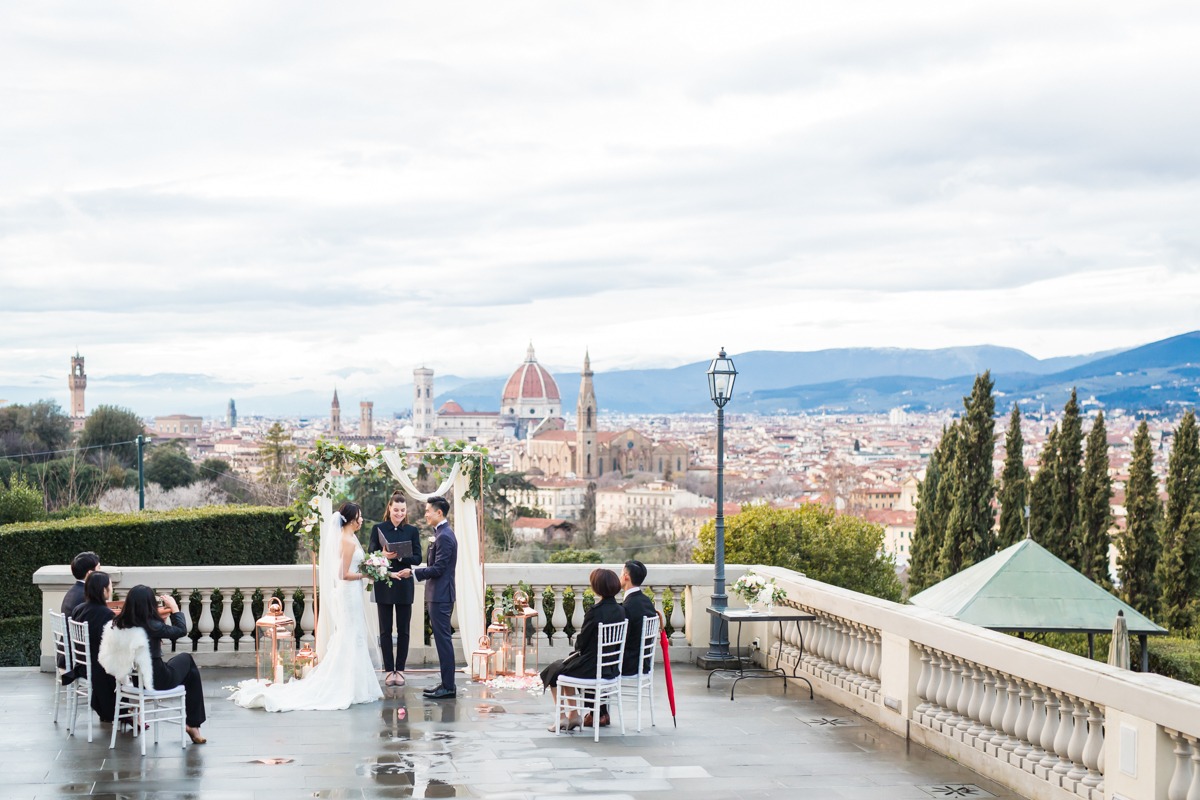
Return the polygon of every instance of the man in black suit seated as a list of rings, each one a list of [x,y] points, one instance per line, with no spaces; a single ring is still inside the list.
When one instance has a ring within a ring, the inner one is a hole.
[[[621,585],[624,593],[623,606],[628,622],[622,665],[622,677],[636,676],[639,671],[645,672],[649,667],[649,663],[639,666],[645,618],[658,616],[652,597],[645,594],[641,588],[647,574],[647,567],[639,560],[630,560],[625,563],[621,576]],[[601,707],[600,727],[610,725],[607,705]],[[585,718],[584,726],[590,725],[590,719]]]
[[[60,610],[65,616],[70,616],[75,607],[84,601],[84,583],[88,575],[100,568],[100,559],[94,552],[86,551],[75,556],[71,564],[71,570],[76,582],[66,593],[62,602]]]

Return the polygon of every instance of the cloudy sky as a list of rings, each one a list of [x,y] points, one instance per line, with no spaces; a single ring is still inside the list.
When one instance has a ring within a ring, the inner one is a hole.
[[[1044,357],[1130,346],[1195,329],[1200,288],[1200,5],[1193,2],[681,3],[270,3],[5,3],[0,31],[0,397],[53,396],[65,404],[68,357],[77,347],[88,359],[90,399],[137,406],[135,398],[104,394],[103,377],[178,373],[179,387],[249,396],[408,381],[416,364],[464,376],[504,374],[520,361],[530,338],[550,366],[576,368],[586,346],[599,370],[687,363],[717,350],[999,344]]]

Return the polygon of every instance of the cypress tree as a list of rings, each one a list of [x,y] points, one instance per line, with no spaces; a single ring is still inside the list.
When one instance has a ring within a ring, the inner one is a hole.
[[[1080,485],[1080,506],[1078,514],[1078,535],[1077,544],[1080,554],[1081,572],[1092,581],[1109,588],[1112,584],[1109,563],[1110,536],[1109,532],[1113,519],[1111,511],[1112,483],[1108,473],[1107,432],[1102,411],[1097,417],[1087,437],[1083,470]]]
[[[1158,481],[1153,469],[1153,455],[1147,423],[1144,419],[1140,424],[1134,438],[1129,478],[1126,487],[1126,529],[1117,537],[1120,598],[1142,613],[1149,615],[1156,613],[1158,595],[1155,574],[1160,546],[1158,529],[1162,519],[1162,508],[1158,493]]]
[[[924,479],[919,484],[916,517],[910,552],[908,579],[909,594],[916,594],[936,582],[937,565],[940,549],[940,542],[935,532],[937,526],[935,518],[941,471],[940,459],[943,444],[939,441],[939,445],[931,455]]]
[[[1200,534],[1200,500],[1196,497],[1200,489],[1200,445],[1197,440],[1196,418],[1193,411],[1187,411],[1176,430],[1168,464],[1167,487],[1168,496],[1161,534],[1162,550],[1156,574],[1160,591],[1159,608],[1164,623],[1172,627],[1187,627],[1191,622],[1188,606],[1196,594],[1195,575],[1195,553]]]
[[[1000,550],[1024,540],[1026,533],[1024,511],[1028,501],[1029,475],[1024,463],[1024,442],[1020,427],[1021,416],[1019,407],[1014,403],[1005,440],[1006,456],[1002,472],[999,496],[1000,510],[999,528],[997,545]]]
[[[945,578],[985,559],[995,552],[995,538],[992,531],[994,516],[992,505],[995,490],[993,465],[994,445],[994,399],[992,395],[993,384],[989,371],[977,376],[970,396],[964,399],[964,416],[960,422],[954,470],[956,481],[940,559],[941,575]]]
[[[1051,524],[1050,540],[1054,545],[1051,551],[1076,569],[1082,571],[1081,554],[1075,543],[1082,469],[1083,436],[1076,391],[1072,389],[1059,429],[1058,444],[1058,455],[1055,472],[1053,514]]]
[[[1037,474],[1031,479],[1030,500],[1030,515],[1028,523],[1029,537],[1057,555],[1052,534],[1052,524],[1054,513],[1054,488],[1056,465],[1058,457],[1058,429],[1056,425],[1048,434],[1043,449],[1039,455]]]
[[[947,573],[943,555],[949,520],[959,482],[957,454],[961,443],[960,428],[962,423],[956,422],[944,433],[940,447],[940,459],[941,471],[938,494],[933,516],[932,538],[934,559],[936,563],[931,582],[936,583],[954,573]]]

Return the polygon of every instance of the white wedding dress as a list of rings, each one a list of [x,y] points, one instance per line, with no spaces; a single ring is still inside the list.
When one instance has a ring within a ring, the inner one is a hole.
[[[322,606],[329,609],[319,620],[319,626],[332,625],[324,652],[317,665],[306,678],[279,684],[254,679],[241,682],[230,700],[246,708],[260,707],[271,712],[306,710],[342,710],[354,704],[380,700],[384,696],[371,659],[364,609],[364,589],[361,581],[345,581],[338,576],[334,581],[332,602],[323,601]],[[357,573],[365,554],[361,546],[356,544],[349,571]],[[322,597],[329,597],[322,580]]]

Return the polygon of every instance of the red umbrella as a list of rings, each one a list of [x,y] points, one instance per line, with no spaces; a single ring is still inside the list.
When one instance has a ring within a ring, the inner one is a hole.
[[[674,726],[677,727],[676,711],[676,704],[673,681],[672,671],[669,654],[669,644],[665,627],[660,625],[660,641],[667,694],[673,719]],[[660,613],[660,622],[663,616]]]

